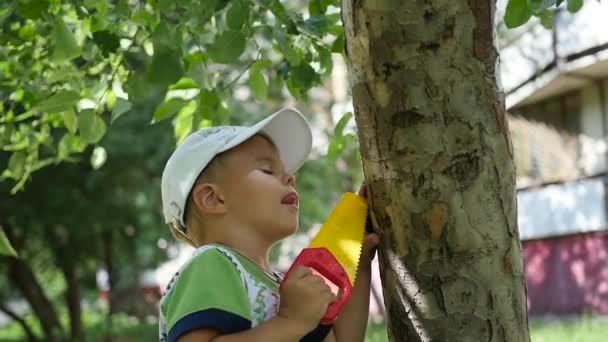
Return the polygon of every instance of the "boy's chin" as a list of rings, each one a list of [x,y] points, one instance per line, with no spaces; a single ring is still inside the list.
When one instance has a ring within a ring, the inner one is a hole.
[[[284,224],[279,226],[276,232],[277,232],[278,237],[276,238],[279,240],[286,238],[296,233],[298,228],[298,223],[296,222],[297,223]]]

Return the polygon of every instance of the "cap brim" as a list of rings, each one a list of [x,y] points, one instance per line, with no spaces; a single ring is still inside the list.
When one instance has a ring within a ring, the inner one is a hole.
[[[243,134],[236,138],[222,150],[224,151],[228,150],[240,144],[258,133],[263,133],[271,139],[277,148],[281,159],[287,172],[294,173],[301,167],[310,154],[312,146],[312,135],[310,127],[304,116],[297,110],[293,108],[284,108],[273,114],[251,127]]]

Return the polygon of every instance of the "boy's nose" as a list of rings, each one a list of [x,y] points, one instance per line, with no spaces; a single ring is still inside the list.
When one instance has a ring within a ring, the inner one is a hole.
[[[287,173],[285,175],[285,181],[283,182],[289,186],[295,186],[295,176],[293,174]]]

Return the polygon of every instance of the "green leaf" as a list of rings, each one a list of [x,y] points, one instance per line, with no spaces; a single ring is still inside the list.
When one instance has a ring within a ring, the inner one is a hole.
[[[134,110],[138,112],[138,115],[142,115],[151,117],[159,104],[162,103],[166,95],[166,88],[160,85],[149,82],[142,73],[136,73],[132,72],[124,86],[124,90],[127,92],[129,100],[134,106]]]
[[[527,0],[527,7],[535,13],[540,13],[552,6],[554,6],[556,2],[556,0]]]
[[[241,32],[233,31],[227,31],[217,36],[216,36],[214,44],[209,47],[208,52],[211,59],[216,63],[229,64],[237,61],[244,51],[245,50],[246,40],[244,36]]]
[[[147,75],[150,82],[163,87],[166,87],[178,81],[183,76],[183,65],[181,51],[181,35],[175,32],[163,21],[158,25],[153,33],[152,38],[154,49],[154,54],[148,69]]]
[[[54,24],[52,39],[54,42],[54,49],[52,59],[57,62],[66,61],[70,60],[81,55],[81,50],[77,43],[75,38],[71,31],[67,27],[65,23],[60,18],[56,18]]]
[[[181,78],[178,82],[169,87],[170,90],[181,90],[194,89],[198,89],[199,87],[198,85],[193,79],[189,78]]]
[[[579,11],[582,7],[584,3],[584,0],[568,0],[567,3],[567,10],[571,13],[575,13]]]
[[[9,160],[8,165],[8,169],[12,178],[16,180],[21,179],[25,172],[25,167],[27,159],[27,152],[17,151],[12,154]]]
[[[58,145],[58,155],[61,160],[66,159],[72,153],[78,153],[83,152],[86,147],[81,138],[72,134],[68,133],[63,136]]]
[[[183,74],[183,67],[180,52],[173,49],[161,49],[159,50],[155,50],[153,58],[148,70],[148,79],[153,83],[163,87],[168,86],[178,81]]]
[[[196,109],[196,101],[190,101],[185,107],[181,109],[177,117],[175,125],[175,133],[177,141],[179,142],[183,141],[192,130],[193,122],[193,114]]]
[[[541,25],[547,29],[551,29],[553,27],[554,23],[554,12],[550,10],[544,10],[544,11],[540,13],[538,17],[540,18]]]
[[[35,106],[34,110],[42,112],[47,112],[51,113],[56,112],[61,112],[71,110],[76,103],[80,100],[80,95],[75,91],[61,91],[42,101]]]
[[[285,7],[281,1],[271,0],[266,2],[270,3],[268,7],[274,16],[278,19],[279,23],[282,23],[286,28],[286,33],[294,35],[298,34],[297,26],[291,16],[287,12]]]
[[[286,84],[287,88],[292,96],[293,96],[297,99],[302,99],[303,95],[302,89],[296,85],[293,79],[294,78],[288,78]]]
[[[326,76],[331,74],[333,67],[333,63],[332,56],[330,50],[324,47],[318,45],[317,50],[318,48],[320,67],[320,73]]]
[[[250,69],[252,71],[260,71],[269,67],[272,65],[272,61],[268,59],[260,59],[253,64]]]
[[[353,146],[356,141],[356,136],[351,133],[340,136],[337,136],[332,139],[328,147],[327,155],[327,159],[332,162],[334,162],[341,156],[345,149],[349,146]]]
[[[335,127],[334,132],[334,136],[339,137],[343,136],[343,131],[345,127],[352,117],[354,115],[350,112],[346,112],[338,122]]]
[[[331,23],[327,16],[323,15],[318,16],[312,16],[303,22],[303,28],[309,32],[320,37],[326,34],[328,29]]]
[[[181,35],[173,30],[169,27],[166,21],[161,21],[161,23],[157,26],[152,35],[153,46],[155,51],[165,49],[176,49],[181,43]]]
[[[17,255],[16,251],[15,251],[2,228],[0,228],[0,255],[10,256],[15,257],[17,257]]]
[[[36,35],[36,26],[35,22],[32,21],[21,27],[19,31],[19,37],[23,39],[24,40],[29,40],[33,39]]]
[[[157,9],[161,11],[161,12],[168,11],[171,7],[175,5],[175,1],[173,0],[159,0],[157,3]]]
[[[504,18],[505,24],[508,28],[514,28],[520,26],[524,24],[529,20],[532,15],[532,11],[528,7],[527,0],[509,0]]]
[[[75,134],[78,127],[77,118],[77,117],[73,109],[70,109],[62,113],[63,121],[65,126],[70,133]]]
[[[289,63],[290,65],[295,66],[299,65],[304,58],[304,56],[297,50],[293,46],[291,42],[284,32],[280,30],[274,30],[275,38],[278,44],[278,50],[282,53]]]
[[[145,70],[149,58],[145,52],[140,48],[134,47],[130,51],[126,51],[122,53],[124,59],[125,65],[130,71],[135,71],[139,73],[140,72]]]
[[[85,143],[94,144],[98,142],[102,139],[106,132],[106,127],[105,123],[101,117],[92,109],[86,109],[79,113],[78,122],[80,136]]]
[[[341,136],[337,136],[332,139],[328,147],[327,154],[327,159],[332,162],[335,162],[341,154],[345,147],[345,137]]]
[[[311,0],[309,1],[309,5],[308,7],[310,16],[315,16],[320,15],[325,13],[326,9],[325,7],[323,10],[321,0]]]
[[[215,6],[215,12],[219,12],[220,11],[227,6],[228,2],[229,4],[231,0],[215,0],[216,5]]]
[[[132,107],[132,105],[128,100],[118,97],[115,105],[112,112],[111,123],[112,123],[121,116],[126,113],[130,111]]]
[[[205,89],[201,89],[199,96],[199,112],[202,117],[207,119],[211,119],[213,114],[215,113],[220,103],[220,99],[217,93],[211,90]]]
[[[257,100],[262,101],[266,100],[268,93],[268,86],[265,79],[260,71],[251,71],[249,77],[249,85],[254,96]]]
[[[318,80],[318,76],[315,71],[310,65],[302,62],[299,66],[292,66],[290,70],[290,78],[293,82],[293,86],[305,91],[311,88]]]
[[[114,53],[120,46],[120,38],[113,33],[107,30],[100,30],[102,31],[97,31],[92,34],[96,45],[98,46],[106,57],[111,53]]]
[[[13,14],[15,7],[14,9],[14,4],[13,2],[13,6],[6,6],[2,8],[0,8],[0,26],[4,24],[5,20]],[[0,179],[1,181],[1,177]]]
[[[191,13],[196,13],[196,21],[200,26],[198,27],[203,27],[205,23],[207,23],[214,15],[217,11],[215,6],[221,5],[221,3],[226,1],[214,0],[197,1],[193,2],[190,0],[187,3],[193,12]]]
[[[243,25],[248,22],[249,14],[249,1],[239,0],[234,0],[231,7],[227,12],[226,17],[226,21],[228,28],[236,31],[240,30]]]
[[[345,42],[344,35],[342,32],[336,39],[332,45],[331,50],[331,52],[336,53],[343,54],[345,49]]]
[[[28,1],[18,1],[16,12],[21,17],[33,20],[39,19],[42,15],[42,14],[47,12],[49,7],[50,2],[47,0],[32,0]]]
[[[134,6],[135,9],[133,13],[132,19],[134,23],[144,26],[152,26],[155,18],[150,11],[143,6]]]
[[[187,103],[185,100],[178,98],[172,98],[159,105],[153,116],[155,123],[166,119],[172,116],[183,108]]]

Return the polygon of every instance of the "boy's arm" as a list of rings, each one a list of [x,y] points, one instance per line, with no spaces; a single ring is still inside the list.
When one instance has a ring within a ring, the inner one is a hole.
[[[202,329],[194,330],[180,337],[178,342],[236,342],[241,341],[254,342],[258,341],[297,342],[315,327],[326,311],[329,304],[337,299],[321,277],[315,276],[309,268],[300,266],[294,269],[280,288],[280,307],[276,316],[254,328],[232,334],[220,335],[218,330]]]
[[[303,331],[302,326],[291,320],[280,316],[276,316],[254,328],[238,333],[226,335],[221,335],[217,330],[198,330],[187,334],[180,338],[177,342],[237,342],[242,341],[253,342],[262,341],[291,342],[297,342],[307,333]]]
[[[371,279],[371,263],[375,254],[375,248],[378,243],[378,236],[375,234],[370,234],[365,238],[357,275],[351,296],[348,302],[344,307],[339,317],[334,326],[333,330],[335,337],[335,341],[342,342],[351,342],[364,341],[365,337],[368,320]],[[325,342],[333,341],[325,339]]]

